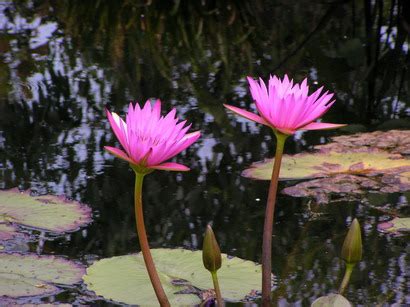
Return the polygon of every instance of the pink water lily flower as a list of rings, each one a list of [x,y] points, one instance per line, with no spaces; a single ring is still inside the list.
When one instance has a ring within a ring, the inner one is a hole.
[[[331,129],[341,127],[346,125],[340,124],[313,122],[324,114],[333,104],[335,100],[332,100],[333,94],[326,92],[322,93],[323,86],[310,95],[308,93],[309,89],[306,78],[301,84],[294,83],[286,75],[282,80],[275,76],[271,76],[267,87],[262,79],[258,82],[249,77],[247,78],[250,85],[251,93],[256,105],[259,115],[230,105],[225,105],[225,107],[241,116],[258,123],[269,126],[278,131],[289,135],[293,134],[298,130],[308,130]]]
[[[201,136],[199,131],[186,134],[191,125],[185,126],[186,121],[178,122],[178,118],[176,118],[176,110],[172,109],[166,116],[161,116],[161,103],[158,99],[152,107],[148,100],[142,109],[137,102],[134,106],[130,103],[125,123],[116,113],[112,112],[106,111],[111,127],[124,150],[113,147],[105,146],[105,149],[115,156],[128,162],[132,165],[143,171],[152,169],[176,171],[187,171],[190,169],[184,165],[172,162],[165,162],[184,150],[196,141]]]

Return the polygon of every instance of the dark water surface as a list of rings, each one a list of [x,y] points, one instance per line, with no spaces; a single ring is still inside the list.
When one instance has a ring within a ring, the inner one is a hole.
[[[245,77],[287,73],[299,82],[307,75],[313,88],[323,85],[336,94],[337,102],[324,117],[325,122],[347,123],[353,126],[337,131],[306,132],[298,134],[287,142],[286,153],[301,152],[327,140],[330,136],[349,132],[408,127],[410,93],[409,60],[410,2],[402,1],[202,1],[0,1],[0,189],[17,187],[39,193],[63,194],[90,205],[94,212],[94,222],[84,229],[65,237],[21,247],[22,250],[67,256],[88,264],[95,259],[139,251],[135,230],[133,207],[133,174],[128,165],[105,152],[102,146],[117,144],[104,113],[105,105],[123,115],[129,101],[144,101],[149,98],[160,98],[166,111],[177,107],[179,116],[192,122],[192,130],[202,130],[202,138],[175,160],[192,168],[189,173],[155,172],[146,178],[144,189],[146,225],[152,247],[171,247],[200,248],[205,225],[212,223],[223,252],[255,261],[260,261],[263,217],[268,184],[240,177],[240,172],[254,162],[273,156],[275,146],[271,130],[230,115],[221,105],[226,102],[249,109],[253,108]],[[278,280],[274,298],[282,305],[308,306],[315,298],[337,290],[343,275],[344,264],[339,258],[341,244],[350,221],[356,216],[361,223],[364,237],[364,258],[354,272],[346,296],[352,303],[369,306],[410,304],[409,237],[393,237],[377,232],[377,223],[390,217],[365,202],[341,202],[320,207],[308,205],[309,200],[280,195],[277,207],[273,246],[273,270]],[[408,193],[363,196],[375,207],[389,204],[409,214]],[[43,300],[78,304],[87,302],[86,292],[79,288]],[[282,182],[280,188],[290,186],[290,182]],[[310,210],[325,213],[316,217]]]

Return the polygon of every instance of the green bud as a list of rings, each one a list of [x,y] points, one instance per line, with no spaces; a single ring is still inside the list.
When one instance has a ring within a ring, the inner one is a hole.
[[[347,264],[355,264],[362,259],[362,242],[360,225],[357,219],[355,218],[352,223],[345,239],[342,249],[341,255],[342,259],[346,261]]]
[[[212,273],[217,271],[221,266],[221,262],[222,262],[220,249],[215,237],[214,233],[210,225],[208,225],[205,234],[203,244],[203,248],[202,255],[204,267]]]

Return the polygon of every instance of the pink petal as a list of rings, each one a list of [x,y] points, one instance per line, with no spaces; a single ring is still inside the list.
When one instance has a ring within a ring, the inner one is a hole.
[[[172,145],[172,148],[162,156],[162,161],[167,160],[171,158],[184,150],[190,146],[196,141],[197,141],[200,136],[200,131],[196,131],[185,135],[180,141]]]
[[[256,114],[252,113],[247,111],[230,105],[224,104],[225,107],[235,113],[243,117],[255,122],[265,125],[269,126],[269,123],[266,121],[261,117]]]
[[[153,111],[153,112],[159,120],[160,117],[161,111],[161,103],[160,99],[157,99],[154,106]]]
[[[300,128],[297,129],[300,130],[316,130],[333,129],[338,128],[346,126],[346,124],[336,124],[328,123],[316,122],[312,122]]]
[[[112,113],[106,109],[106,114],[108,118],[111,127],[118,140],[126,151],[128,150],[128,145],[127,138],[128,140],[127,133],[127,126],[124,122],[116,113]]]
[[[152,169],[171,171],[187,171],[191,170],[186,166],[178,163],[171,162],[167,162],[159,165],[153,166],[148,167]]]
[[[130,158],[129,158],[127,154],[123,151],[117,148],[108,146],[104,146],[105,151],[106,150],[115,156],[132,164],[137,164]]]

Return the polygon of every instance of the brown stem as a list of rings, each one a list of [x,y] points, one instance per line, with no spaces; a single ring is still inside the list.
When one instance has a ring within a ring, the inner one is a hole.
[[[135,206],[136,226],[140,245],[146,267],[153,287],[158,300],[161,306],[171,306],[161,284],[158,274],[156,270],[150,250],[144,223],[143,211],[142,202],[142,190],[143,178],[146,175],[135,171],[136,176],[135,187]]]
[[[262,258],[262,306],[271,306],[271,291],[272,287],[271,284],[272,262],[272,238],[274,214],[278,182],[282,156],[287,135],[277,132],[275,133],[277,141],[276,151],[269,191],[265,214],[263,237]]]

